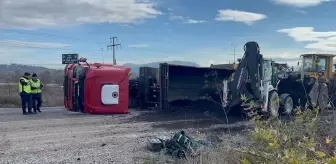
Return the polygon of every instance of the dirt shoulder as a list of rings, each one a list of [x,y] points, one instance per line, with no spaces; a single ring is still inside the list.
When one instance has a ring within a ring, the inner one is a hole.
[[[147,139],[153,136],[170,136],[176,132],[183,129],[189,133],[193,133],[197,130],[201,131],[204,138],[210,138],[224,132],[228,125],[223,124],[223,122],[211,117],[200,114],[178,114],[159,112],[130,110],[130,114],[124,115],[90,115],[70,112],[62,108],[44,108],[41,114],[27,116],[21,115],[21,110],[17,108],[0,108],[0,163],[116,163],[121,164],[138,163],[134,160],[153,154],[146,149]],[[231,118],[232,124],[229,125],[237,128],[232,128],[234,133],[239,133],[243,131],[245,127],[245,121],[235,118]]]

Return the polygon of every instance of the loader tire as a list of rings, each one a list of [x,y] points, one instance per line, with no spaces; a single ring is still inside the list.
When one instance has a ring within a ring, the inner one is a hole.
[[[279,115],[279,109],[280,105],[279,96],[277,92],[275,91],[271,91],[269,92],[268,107],[267,106],[269,114],[272,117],[278,117]]]
[[[281,94],[280,97],[279,97],[282,110],[282,112],[288,115],[289,115],[293,112],[294,104],[292,97],[288,94]]]

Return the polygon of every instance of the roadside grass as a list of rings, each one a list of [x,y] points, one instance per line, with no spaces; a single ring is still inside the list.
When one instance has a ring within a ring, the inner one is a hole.
[[[9,107],[19,107],[21,106],[21,102],[17,86],[12,84],[7,84],[9,85],[4,84],[6,85],[0,85],[0,107],[4,107],[2,108]],[[64,96],[62,87],[58,86],[46,85],[43,91],[43,101],[42,106],[47,106],[45,107],[52,106],[63,106],[63,96]]]

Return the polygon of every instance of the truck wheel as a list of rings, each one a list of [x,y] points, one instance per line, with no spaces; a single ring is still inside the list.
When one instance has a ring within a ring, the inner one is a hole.
[[[271,91],[270,93],[269,91],[268,107],[268,111],[271,117],[278,117],[279,113],[279,96],[277,92],[275,91]]]

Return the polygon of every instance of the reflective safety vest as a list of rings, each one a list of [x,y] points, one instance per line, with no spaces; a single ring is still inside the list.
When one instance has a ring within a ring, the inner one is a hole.
[[[33,90],[33,88],[31,89],[31,93],[41,93],[41,89],[40,86],[41,84],[39,79],[35,80],[37,81],[31,80],[30,79],[31,85],[31,87],[35,87],[34,88]]]
[[[24,91],[26,93],[31,93],[31,85],[30,87],[29,82],[30,82],[30,81],[22,77],[19,79],[18,88],[19,86],[19,93],[22,93]],[[23,80],[27,83],[28,83],[27,85],[21,85],[20,81]]]

